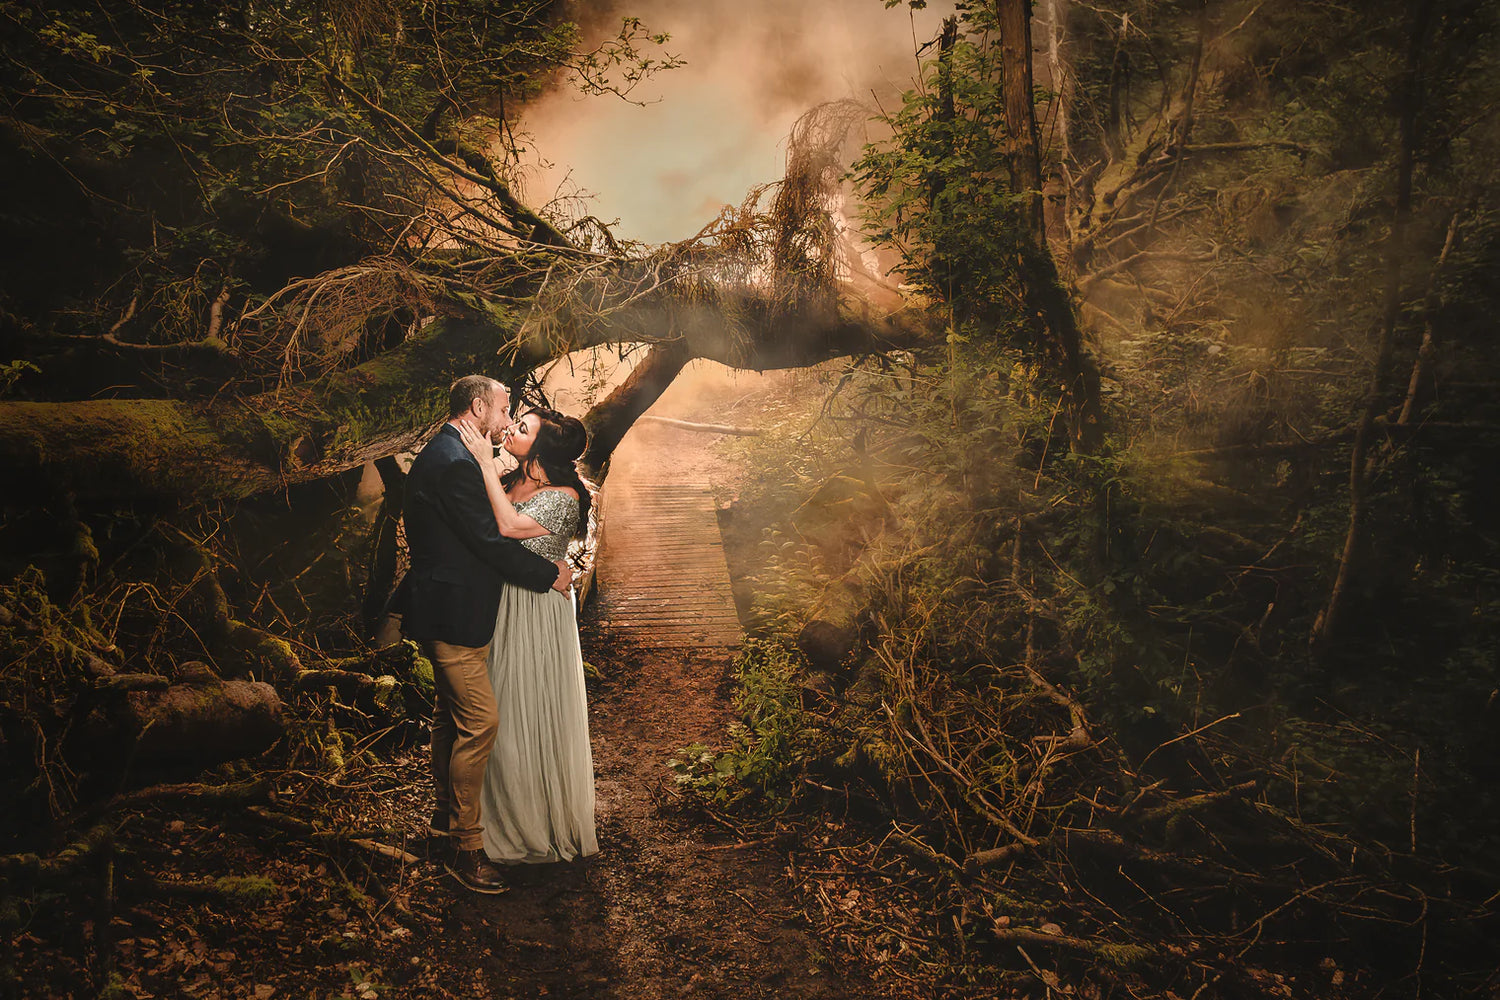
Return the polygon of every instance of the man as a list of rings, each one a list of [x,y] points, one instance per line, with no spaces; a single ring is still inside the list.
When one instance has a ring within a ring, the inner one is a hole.
[[[464,446],[456,425],[464,423],[495,440],[510,424],[508,390],[494,379],[473,375],[458,379],[450,389],[450,420],[418,455],[406,479],[404,514],[411,566],[395,597],[393,610],[401,614],[403,634],[420,642],[434,668],[437,702],[432,725],[432,771],[436,788],[436,805],[430,829],[450,837],[454,849],[446,867],[465,887],[480,893],[499,893],[505,889],[499,870],[486,859],[482,847],[479,806],[485,768],[496,735],[497,709],[487,670],[488,646],[494,631],[502,585],[505,581],[540,593],[552,588],[566,593],[573,579],[567,563],[549,561],[500,535],[477,462]]]

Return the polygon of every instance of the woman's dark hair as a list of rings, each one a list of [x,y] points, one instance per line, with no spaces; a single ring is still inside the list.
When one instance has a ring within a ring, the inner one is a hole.
[[[502,476],[502,484],[508,491],[532,466],[539,466],[552,485],[570,487],[577,492],[580,506],[578,526],[574,536],[581,538],[587,535],[588,516],[592,501],[590,490],[577,471],[576,460],[583,454],[588,442],[587,432],[580,420],[546,407],[534,406],[526,409],[521,416],[533,415],[538,418],[538,426],[528,455],[520,458],[518,467]]]

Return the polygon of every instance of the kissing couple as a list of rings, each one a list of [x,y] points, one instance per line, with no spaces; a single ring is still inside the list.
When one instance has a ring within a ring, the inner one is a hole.
[[[585,535],[591,496],[575,465],[588,440],[581,421],[543,407],[528,408],[512,421],[508,389],[493,378],[471,374],[455,381],[450,390],[450,419],[418,454],[406,478],[404,514],[411,567],[393,596],[391,611],[400,615],[403,635],[418,641],[434,668],[436,703],[432,724],[432,770],[437,798],[429,829],[452,842],[446,870],[474,892],[495,894],[507,888],[497,863],[564,861],[598,852],[594,820],[594,784],[583,667],[567,554],[570,539]],[[502,473],[495,443],[516,460],[516,468]]]

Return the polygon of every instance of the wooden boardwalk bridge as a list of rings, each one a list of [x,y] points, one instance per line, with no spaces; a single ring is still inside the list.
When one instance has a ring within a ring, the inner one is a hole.
[[[583,615],[587,627],[597,634],[607,631],[611,641],[656,648],[732,648],[741,645],[742,634],[730,583],[713,495],[707,483],[642,483],[627,476],[611,477],[602,494],[603,517],[594,602]]]

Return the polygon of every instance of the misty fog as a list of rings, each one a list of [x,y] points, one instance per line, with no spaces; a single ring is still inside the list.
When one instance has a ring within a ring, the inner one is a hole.
[[[598,3],[576,15],[588,18],[590,42],[616,34],[621,16],[640,16],[650,30],[672,36],[664,50],[686,61],[683,67],[654,76],[629,96],[636,105],[612,96],[581,97],[572,87],[557,87],[524,110],[520,127],[531,138],[523,155],[522,182],[527,199],[541,205],[559,195],[589,198],[586,210],[607,222],[618,220],[617,236],[649,242],[666,242],[691,236],[726,204],[738,204],[749,188],[781,177],[787,136],[793,122],[815,103],[849,97],[893,110],[901,92],[915,85],[918,47],[933,39],[953,4],[943,2],[913,13],[903,6],[887,10],[880,0],[762,0],[749,9],[735,0],[642,0],[622,3]]]

